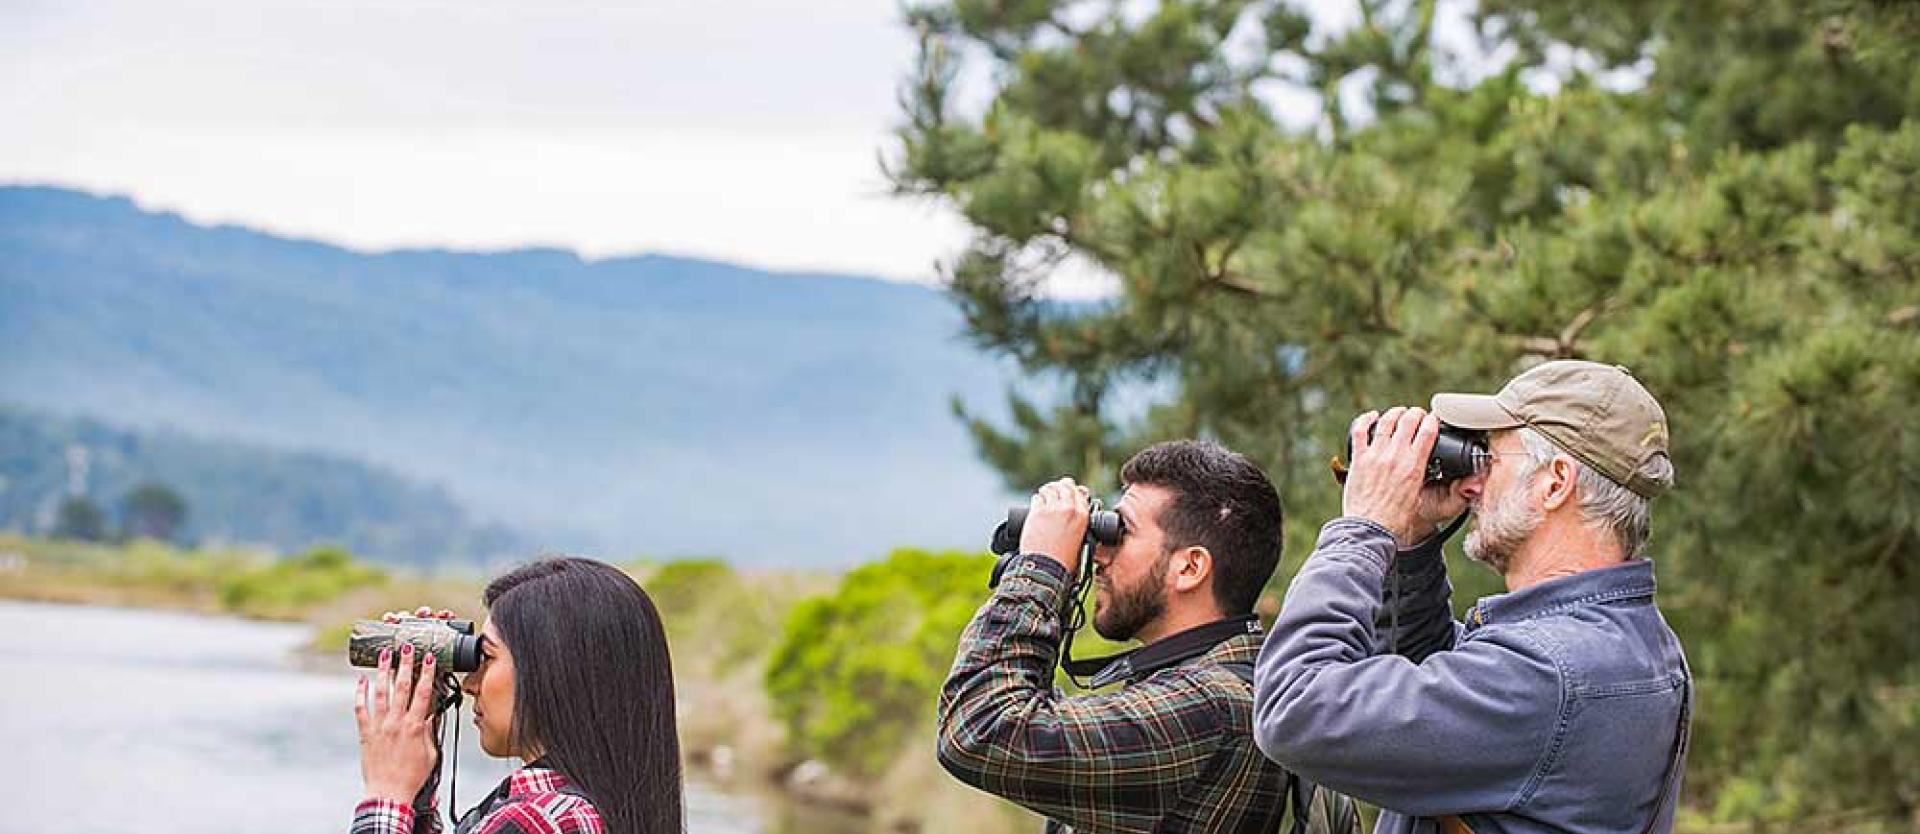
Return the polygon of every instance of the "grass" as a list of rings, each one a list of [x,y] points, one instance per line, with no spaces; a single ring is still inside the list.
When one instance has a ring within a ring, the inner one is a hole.
[[[926,733],[892,755],[875,785],[839,777],[796,787],[787,777],[807,756],[796,750],[774,714],[762,684],[766,663],[790,609],[801,600],[832,591],[840,578],[825,572],[767,571],[740,573],[719,560],[686,560],[666,563],[636,562],[624,566],[649,592],[661,610],[673,648],[682,750],[707,779],[738,790],[778,791],[792,797],[862,808],[862,814],[833,827],[865,825],[871,831],[917,831],[927,834],[1012,834],[1037,828],[1033,816],[953,782],[933,763],[930,705]],[[424,605],[479,617],[484,577],[455,575],[432,577],[389,571],[325,546],[286,558],[251,550],[182,548],[159,542],[94,543],[38,539],[0,533],[0,598],[168,609],[306,623],[315,627],[304,653],[315,663],[340,659],[352,621]]]

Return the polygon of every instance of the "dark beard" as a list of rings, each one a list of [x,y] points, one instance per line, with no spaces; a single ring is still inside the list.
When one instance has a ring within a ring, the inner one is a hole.
[[[1165,610],[1165,579],[1171,556],[1171,551],[1163,555],[1155,569],[1134,586],[1125,589],[1110,584],[1109,603],[1097,606],[1093,624],[1096,632],[1106,639],[1119,641],[1130,640],[1142,629],[1162,616]]]

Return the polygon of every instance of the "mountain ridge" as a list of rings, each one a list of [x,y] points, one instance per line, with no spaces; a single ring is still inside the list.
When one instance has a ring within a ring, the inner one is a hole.
[[[44,186],[0,188],[0,339],[0,397],[53,413],[280,447],[308,445],[444,486],[481,521],[531,531],[534,540],[563,549],[722,553],[749,562],[851,563],[897,544],[968,546],[1005,497],[947,407],[954,395],[992,408],[1009,370],[965,345],[961,316],[944,295],[929,287],[836,273],[766,272],[711,261],[647,254],[595,260],[544,246],[484,254],[436,248],[368,252],[142,210],[133,201]],[[912,495],[934,484],[953,514],[929,517]]]

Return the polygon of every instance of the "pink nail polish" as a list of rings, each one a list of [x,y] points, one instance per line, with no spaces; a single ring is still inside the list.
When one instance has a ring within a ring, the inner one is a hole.
[[[427,654],[424,658],[423,663],[427,666],[433,666],[437,655],[431,654]]]
[[[412,644],[403,644],[401,648],[401,652],[403,656],[411,656],[413,649]]]
[[[385,648],[381,650],[380,659],[380,663],[384,665],[390,661],[392,654],[391,648]]]

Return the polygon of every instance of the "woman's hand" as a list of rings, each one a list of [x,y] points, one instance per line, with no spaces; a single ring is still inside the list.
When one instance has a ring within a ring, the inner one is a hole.
[[[355,716],[359,731],[363,776],[368,797],[410,805],[438,763],[434,740],[434,692],[437,673],[434,655],[425,655],[415,676],[415,652],[410,644],[401,644],[397,659],[392,649],[383,650],[373,675],[360,678],[355,703]]]

